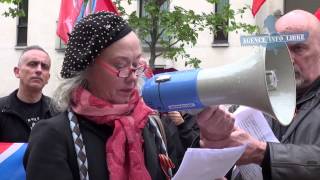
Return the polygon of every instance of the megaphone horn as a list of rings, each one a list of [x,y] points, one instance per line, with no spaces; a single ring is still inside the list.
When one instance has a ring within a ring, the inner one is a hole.
[[[187,110],[203,108],[210,105],[225,104],[235,104],[248,106],[262,111],[272,116],[278,120],[284,125],[289,125],[293,118],[296,102],[296,88],[294,75],[294,71],[287,46],[285,45],[273,51],[268,51],[264,48],[260,47],[258,51],[250,56],[238,62],[215,68],[189,70],[158,74],[146,81],[142,90],[142,96],[147,105],[162,112]]]

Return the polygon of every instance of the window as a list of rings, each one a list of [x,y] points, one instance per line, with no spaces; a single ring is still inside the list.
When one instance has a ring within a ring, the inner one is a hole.
[[[65,45],[61,38],[57,35],[56,36],[55,45],[55,49],[58,51],[65,51],[66,47],[66,43]],[[57,25],[58,21],[58,19],[56,22]]]
[[[222,31],[224,30],[217,30],[216,34],[215,34],[213,42],[213,46],[228,46],[228,34],[226,34]],[[215,4],[215,13],[219,13],[223,11],[224,5],[225,7],[228,3],[229,5],[229,0],[219,0],[219,3]],[[227,22],[224,23],[228,24],[228,20]]]
[[[18,17],[17,34],[17,46],[27,46],[27,38],[28,20],[28,0],[23,0],[19,5],[19,9],[22,9],[24,12],[25,16],[21,17]]]
[[[144,6],[146,2],[149,2],[145,0],[138,0],[138,7],[139,13],[139,17],[143,17],[147,15],[144,9]],[[170,6],[169,0],[168,0],[164,2],[160,8],[162,11],[168,11],[169,9],[169,4]]]
[[[139,18],[148,16],[148,15],[147,11],[146,13],[144,8],[146,4],[146,3],[150,1],[146,0],[138,0],[138,12]],[[166,1],[161,5],[160,10],[163,11],[169,11],[170,3],[170,1],[168,0]],[[146,44],[145,41],[150,42],[151,40],[151,35],[149,34],[148,36],[143,39],[146,40],[141,42],[143,42],[142,44],[144,49],[146,48]],[[162,34],[161,38],[168,40],[168,38],[167,38],[163,35]],[[157,49],[160,48],[160,46],[159,48],[157,44]],[[161,30],[159,29],[158,31],[160,32]]]
[[[66,46],[59,36],[56,36],[55,49],[58,51],[64,51],[66,48]]]

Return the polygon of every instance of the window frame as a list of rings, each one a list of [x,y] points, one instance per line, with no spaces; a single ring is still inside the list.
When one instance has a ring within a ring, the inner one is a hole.
[[[55,46],[55,50],[58,51],[63,51],[64,52],[67,46],[65,43],[64,45],[64,43],[60,37],[56,34]],[[58,24],[58,20],[57,19],[56,24]]]
[[[19,5],[19,9],[22,9],[24,12],[25,16],[21,17],[19,16],[17,20],[17,27],[16,46],[18,47],[22,47],[27,46],[28,38],[28,11],[29,1],[27,0],[23,0]]]
[[[212,48],[213,47],[228,47],[229,45],[229,33],[226,34],[222,31],[224,30],[217,30],[217,31],[213,36]],[[223,3],[222,8],[225,4],[229,3],[229,0],[219,0],[219,3],[214,5],[214,11],[215,13],[219,13],[221,11],[220,8],[222,7],[218,6]],[[230,21],[226,22],[226,23],[230,23],[228,22]]]
[[[137,5],[138,9],[137,10],[139,19],[140,18],[146,15],[144,12],[144,8],[142,7],[144,7],[143,2],[144,4],[145,0],[137,0]],[[163,4],[161,8],[166,7],[162,10],[168,10],[169,12],[170,8],[170,0],[167,1]],[[148,51],[149,48],[146,42],[142,41],[141,40],[142,47],[144,51]],[[161,45],[157,43],[156,46],[157,51],[162,49]],[[150,38],[151,37],[147,37],[146,40],[148,41]],[[163,34],[162,36],[164,36]]]

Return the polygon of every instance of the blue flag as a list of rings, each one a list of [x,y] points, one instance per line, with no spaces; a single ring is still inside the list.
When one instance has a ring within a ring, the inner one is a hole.
[[[25,180],[26,178],[25,170],[23,164],[23,158],[25,151],[27,147],[27,143],[0,143],[0,179],[3,180]]]

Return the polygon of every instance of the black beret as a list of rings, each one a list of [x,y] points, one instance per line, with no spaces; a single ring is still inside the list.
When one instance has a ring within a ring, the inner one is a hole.
[[[109,12],[100,12],[92,14],[85,17],[78,22],[71,33],[67,46],[63,63],[61,73],[61,78],[70,78],[74,77],[77,73],[86,69],[91,62],[100,54],[102,50],[110,45],[116,41],[122,38],[132,31],[132,30],[124,19],[113,13]]]

